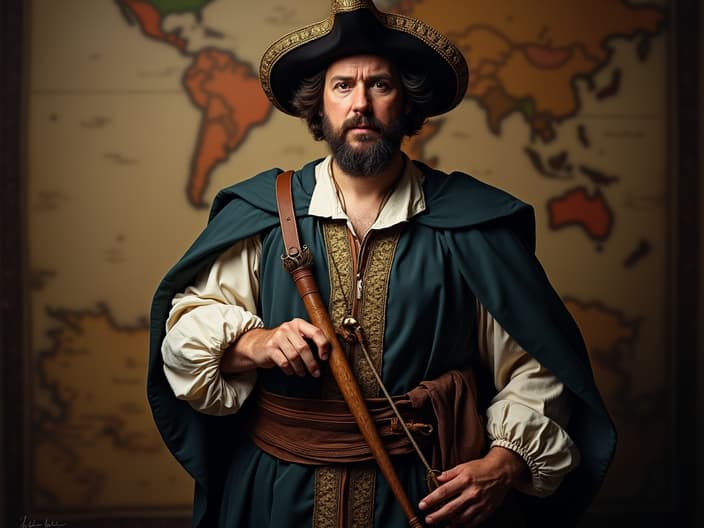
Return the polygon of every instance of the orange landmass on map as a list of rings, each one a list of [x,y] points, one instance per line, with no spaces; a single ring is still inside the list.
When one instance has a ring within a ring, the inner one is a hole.
[[[143,32],[148,36],[155,39],[164,41],[174,46],[180,50],[185,51],[187,43],[177,35],[164,33],[161,29],[162,16],[155,7],[146,1],[142,0],[121,0],[124,7],[130,10],[137,20],[141,27]]]
[[[203,113],[199,136],[191,165],[191,172],[187,188],[188,201],[195,206],[202,207],[206,205],[203,196],[213,170],[219,164],[228,159],[229,155],[239,147],[252,127],[264,123],[269,117],[272,107],[261,88],[257,76],[249,64],[238,60],[232,54],[214,49],[207,49],[197,54],[193,63],[185,73],[183,82],[192,101]]]
[[[592,239],[599,241],[605,240],[610,234],[613,223],[613,214],[602,193],[598,190],[591,195],[582,186],[569,190],[564,194],[548,201],[549,224],[551,229],[557,229],[571,225],[577,225],[583,228]]]
[[[651,6],[637,6],[618,0],[604,0],[597,3],[580,0],[542,0],[538,10],[533,2],[522,0],[506,0],[489,4],[483,0],[466,0],[462,2],[453,2],[445,10],[435,2],[415,2],[412,13],[449,36],[463,52],[470,66],[470,83],[467,96],[477,100],[489,114],[488,121],[492,130],[498,134],[501,121],[514,110],[522,113],[536,135],[547,141],[555,138],[554,123],[575,114],[580,109],[575,79],[592,76],[609,62],[611,52],[605,44],[609,38],[620,37],[630,38],[638,34],[653,35],[659,31],[665,15],[664,10]]]

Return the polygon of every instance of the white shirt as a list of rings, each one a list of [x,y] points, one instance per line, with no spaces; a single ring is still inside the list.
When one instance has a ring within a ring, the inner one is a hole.
[[[224,376],[220,370],[220,361],[224,351],[246,331],[264,326],[256,311],[259,288],[258,270],[261,253],[261,240],[256,236],[238,242],[226,251],[183,292],[175,296],[166,325],[167,333],[162,346],[165,374],[176,396],[189,402],[197,411],[216,415],[235,414],[254,388],[256,371]],[[520,454],[529,467],[532,477],[530,484],[522,492],[545,497],[554,491],[564,476],[579,463],[579,452],[565,431],[570,412],[570,396],[561,382],[521,348],[477,301],[478,349],[482,363],[492,372],[497,392],[486,412],[486,424],[490,445],[508,448]],[[412,163],[407,163],[404,173],[370,230],[384,229],[406,221],[425,210],[421,171]],[[353,229],[338,199],[330,171],[331,156],[316,165],[316,182],[308,214],[322,218],[345,219],[349,228]]]

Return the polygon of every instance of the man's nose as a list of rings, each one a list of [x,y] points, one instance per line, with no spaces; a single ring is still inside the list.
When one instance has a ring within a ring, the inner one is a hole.
[[[369,109],[370,103],[366,87],[362,85],[358,85],[355,89],[353,96],[353,110],[357,113],[366,113]]]

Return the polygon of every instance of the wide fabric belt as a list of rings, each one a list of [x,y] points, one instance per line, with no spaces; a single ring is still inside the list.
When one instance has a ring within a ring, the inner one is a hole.
[[[368,447],[344,401],[295,398],[283,396],[264,391],[258,391],[253,415],[248,427],[249,436],[258,447],[267,453],[284,461],[308,465],[346,464],[374,459]],[[477,412],[475,387],[471,371],[453,370],[432,381],[425,381],[407,394],[393,398],[415,439],[424,452],[431,453],[433,468],[447,469],[459,463],[479,457],[483,448],[485,435],[483,423]],[[412,453],[413,449],[385,398],[366,399],[369,410],[389,455]]]
[[[309,465],[320,465],[358,462],[375,459],[370,450],[344,400],[325,400],[293,398],[260,391],[256,401],[257,407],[250,431],[250,435],[256,445],[266,452],[282,460]],[[386,400],[382,398],[366,399],[371,417],[376,424],[388,454],[395,455],[413,452],[412,447]],[[413,409],[409,399],[400,399],[396,403],[410,429],[422,432],[416,440],[422,445],[424,437],[429,440],[434,430],[433,424],[421,419],[422,410]]]

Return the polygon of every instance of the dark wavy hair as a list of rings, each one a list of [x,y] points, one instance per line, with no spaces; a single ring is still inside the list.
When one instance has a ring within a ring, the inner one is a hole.
[[[404,106],[407,110],[403,116],[403,132],[405,136],[412,136],[418,133],[427,120],[428,115],[424,108],[432,100],[433,92],[426,76],[414,72],[399,70],[399,76],[402,87]],[[299,117],[305,120],[315,140],[319,141],[324,139],[322,120],[323,93],[326,69],[303,79],[295,93],[291,102]]]

